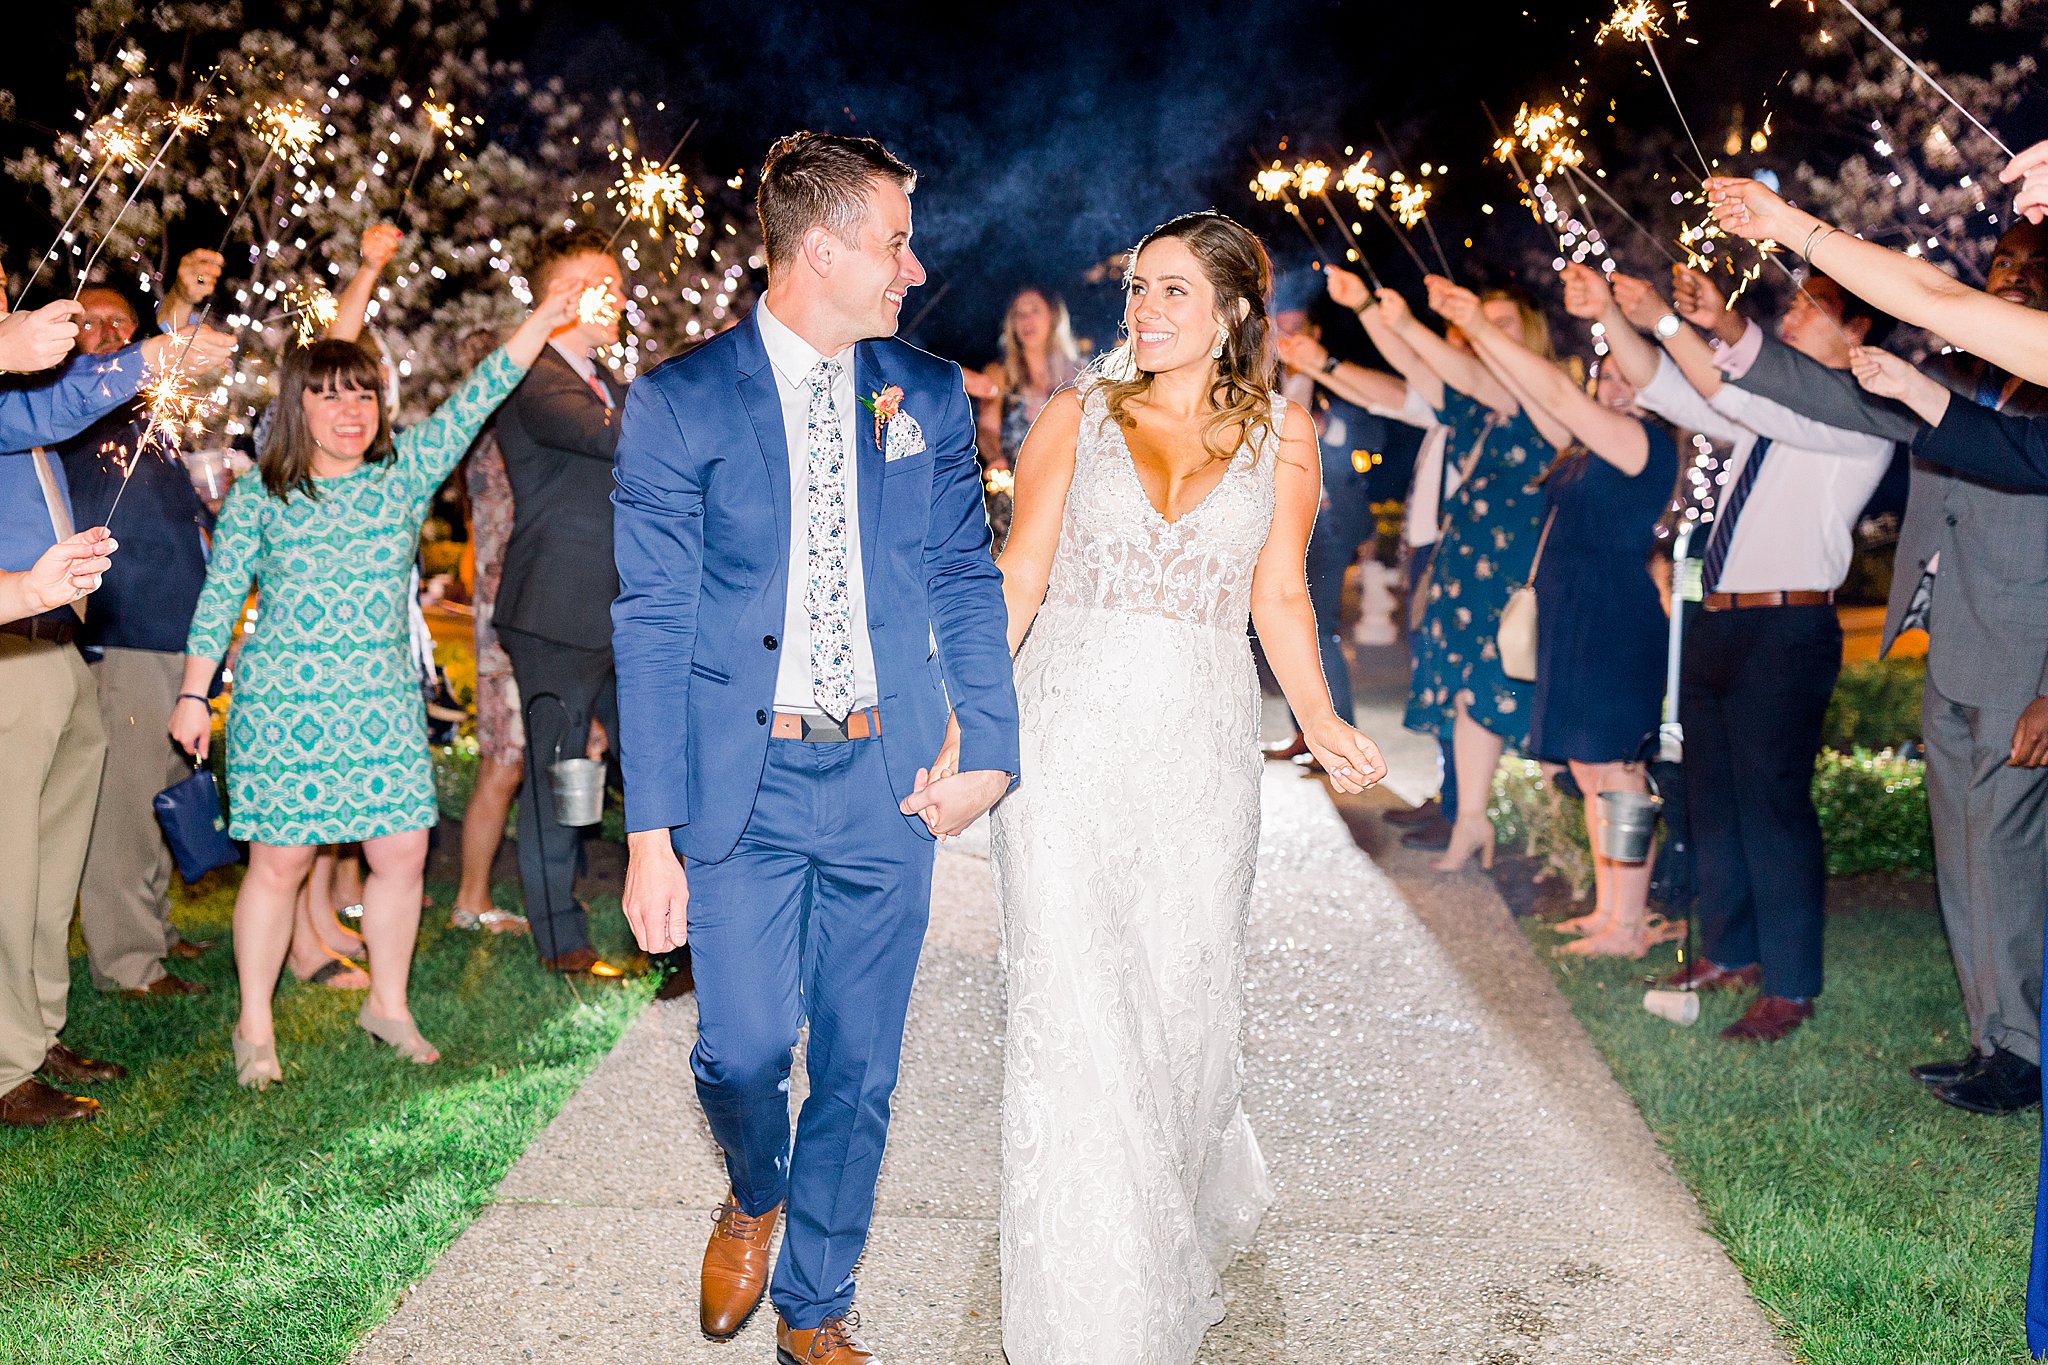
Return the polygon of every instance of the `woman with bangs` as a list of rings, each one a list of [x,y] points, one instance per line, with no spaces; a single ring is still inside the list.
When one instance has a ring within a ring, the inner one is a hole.
[[[249,842],[249,867],[237,897],[233,929],[242,1011],[232,1037],[238,1082],[260,1088],[283,1077],[275,1052],[271,999],[291,938],[295,894],[321,845],[361,842],[368,867],[362,924],[373,978],[359,1025],[416,1064],[440,1058],[411,1020],[406,984],[418,925],[428,830],[438,819],[421,695],[409,655],[406,595],[419,533],[430,499],[493,412],[536,360],[552,331],[574,321],[578,298],[566,285],[552,292],[427,420],[393,437],[378,359],[354,342],[327,339],[288,354],[280,368],[275,420],[259,457],[260,478],[238,480],[219,514],[207,577],[188,638],[185,672],[168,730],[194,758],[205,758],[212,724],[205,698],[253,582],[261,582],[263,604],[240,653],[227,728],[230,837]]]

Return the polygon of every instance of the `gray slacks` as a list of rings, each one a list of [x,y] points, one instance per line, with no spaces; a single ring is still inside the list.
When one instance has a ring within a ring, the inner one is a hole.
[[[170,923],[169,882],[174,863],[154,814],[153,797],[190,774],[193,768],[167,736],[168,719],[183,675],[184,655],[110,647],[92,668],[107,742],[106,757],[80,891],[80,920],[93,983],[100,990],[143,989],[165,974],[163,957],[178,938]]]
[[[1923,729],[1941,905],[1975,1048],[1983,1053],[1999,1047],[2039,1064],[2044,917],[2048,917],[2048,769],[2013,768],[2006,764],[2022,704],[1974,707],[1943,696],[1930,677],[1923,700]]]

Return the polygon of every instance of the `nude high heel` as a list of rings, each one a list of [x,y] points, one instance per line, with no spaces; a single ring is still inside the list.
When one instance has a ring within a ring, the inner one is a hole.
[[[1494,863],[1496,832],[1491,820],[1483,815],[1469,819],[1463,818],[1454,823],[1451,841],[1443,857],[1432,863],[1432,869],[1442,872],[1454,872],[1460,870],[1475,852],[1479,855],[1482,869],[1491,870]]]
[[[244,1087],[253,1087],[260,1092],[273,1082],[281,1082],[283,1078],[281,1067],[276,1056],[274,1042],[258,1044],[245,1041],[238,1032],[231,1032],[231,1042],[238,1084]]]
[[[359,1026],[374,1039],[391,1047],[416,1065],[428,1065],[438,1061],[441,1055],[419,1032],[411,1022],[392,1020],[372,1014],[367,1001],[358,1015]]]

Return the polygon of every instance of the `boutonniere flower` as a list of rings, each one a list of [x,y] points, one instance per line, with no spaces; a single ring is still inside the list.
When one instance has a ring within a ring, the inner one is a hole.
[[[862,403],[875,417],[875,439],[878,447],[882,445],[886,427],[897,415],[902,405],[904,394],[901,386],[892,385],[862,399]]]

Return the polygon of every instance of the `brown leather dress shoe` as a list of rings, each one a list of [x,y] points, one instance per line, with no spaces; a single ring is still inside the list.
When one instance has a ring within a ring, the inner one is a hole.
[[[69,1095],[54,1088],[37,1078],[32,1077],[0,1097],[0,1125],[23,1127],[42,1127],[64,1122],[89,1121],[95,1118],[101,1105],[94,1099]]]
[[[167,972],[145,987],[137,989],[124,989],[119,992],[121,998],[131,1000],[202,996],[210,993],[210,987],[202,983],[181,978]]]
[[[703,1261],[700,1283],[700,1326],[705,1336],[715,1341],[728,1340],[739,1333],[761,1302],[769,1280],[771,1239],[782,1205],[752,1218],[741,1212],[732,1194],[719,1209]]]
[[[1664,977],[1659,983],[1660,988],[1673,990],[1714,991],[1738,991],[1761,985],[1762,975],[1760,963],[1734,969],[1724,968],[1703,957]]]
[[[126,1069],[119,1064],[80,1057],[60,1041],[50,1047],[39,1072],[53,1079],[74,1084],[88,1084],[116,1081],[126,1077]]]
[[[584,947],[556,957],[543,959],[542,964],[547,970],[566,975],[581,975],[600,980],[622,980],[627,974],[624,970],[602,959],[594,948]]]
[[[168,957],[184,960],[192,960],[197,959],[216,946],[216,940],[190,940],[180,939],[171,945],[167,951]]]
[[[859,1324],[858,1313],[849,1312],[843,1316],[828,1318],[813,1330],[795,1330],[777,1316],[778,1365],[875,1365],[877,1358],[857,1341],[852,1332]]]
[[[1814,1004],[1810,1001],[1800,1002],[1778,996],[1760,995],[1742,1017],[1722,1031],[1720,1037],[1727,1041],[1775,1042],[1783,1039],[1814,1014]]]

